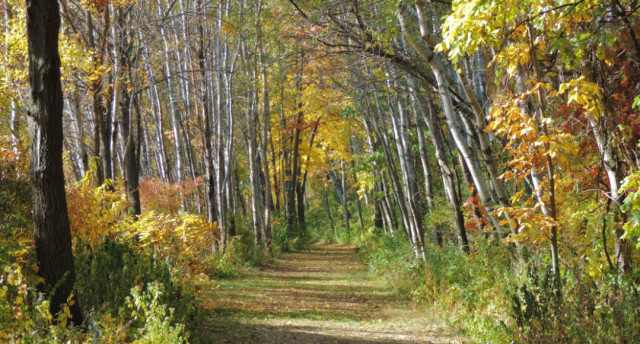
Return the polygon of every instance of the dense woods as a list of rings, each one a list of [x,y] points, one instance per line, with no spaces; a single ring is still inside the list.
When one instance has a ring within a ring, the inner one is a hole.
[[[215,320],[214,281],[234,277],[248,266],[266,266],[282,252],[302,250],[317,242],[352,244],[372,272],[383,275],[400,296],[427,305],[472,342],[632,343],[640,340],[640,112],[640,21],[637,1],[610,0],[401,0],[397,1],[151,0],[3,0],[0,12],[0,264],[0,340],[12,342],[113,341],[155,343],[208,341],[201,328]]]

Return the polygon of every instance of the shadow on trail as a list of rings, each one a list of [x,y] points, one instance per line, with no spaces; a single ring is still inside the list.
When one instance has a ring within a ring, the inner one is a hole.
[[[265,344],[272,343],[331,344],[341,343],[362,344],[402,344],[417,343],[411,339],[384,338],[385,333],[366,331],[352,331],[346,334],[342,333],[338,334],[327,334],[325,328],[317,326],[294,326],[285,325],[279,326],[247,323],[224,320],[219,322],[207,330],[209,337],[216,340],[211,343],[248,343]],[[397,337],[392,333],[388,333],[388,337]],[[238,331],[239,327],[243,329]]]

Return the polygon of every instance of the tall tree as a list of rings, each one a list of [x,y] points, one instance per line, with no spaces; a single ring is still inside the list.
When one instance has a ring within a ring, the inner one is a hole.
[[[57,1],[43,0],[27,0],[26,4],[27,12],[27,28],[31,101],[29,115],[32,138],[31,173],[36,254],[40,275],[45,279],[41,290],[49,294],[51,314],[56,314],[61,310],[71,294],[75,278],[70,228],[65,191],[62,154],[63,142],[63,98],[61,82],[60,57],[58,51],[58,35],[61,21]],[[82,315],[75,295],[70,305],[72,323],[82,324]]]

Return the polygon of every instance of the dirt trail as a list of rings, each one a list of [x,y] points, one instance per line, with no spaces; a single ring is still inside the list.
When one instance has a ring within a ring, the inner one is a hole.
[[[399,301],[388,288],[371,277],[350,247],[332,246],[317,246],[308,251],[285,254],[270,267],[248,272],[237,278],[221,282],[219,287],[213,291],[214,318],[210,327],[203,334],[203,342],[218,343],[304,343],[354,343],[358,344],[373,343],[463,343],[436,316],[428,311],[413,308],[409,303]]]

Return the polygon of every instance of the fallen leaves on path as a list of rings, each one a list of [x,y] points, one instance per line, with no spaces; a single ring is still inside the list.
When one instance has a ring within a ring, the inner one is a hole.
[[[415,308],[405,302],[398,301],[391,290],[371,277],[359,261],[352,246],[314,246],[310,251],[285,254],[270,267],[249,271],[238,278],[220,282],[220,287],[211,293],[214,315],[209,328],[203,330],[202,341],[214,343],[311,343],[353,343],[357,344],[382,343],[463,343],[435,315]]]

